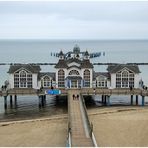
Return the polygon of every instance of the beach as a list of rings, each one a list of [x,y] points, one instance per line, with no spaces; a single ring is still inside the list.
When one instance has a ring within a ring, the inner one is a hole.
[[[111,107],[107,108],[93,109],[89,110],[89,116],[90,120],[93,124],[94,134],[95,134],[98,145],[102,147],[147,147],[148,145],[148,118],[148,108],[146,107],[135,107],[129,106],[131,107]]]
[[[99,147],[119,147],[121,146],[124,147],[139,147],[148,146],[148,140],[147,142],[148,134],[148,107],[121,106],[123,107],[100,107],[87,110],[89,115],[90,120],[93,124],[93,130]],[[68,119],[66,114],[61,115],[54,115],[48,118],[42,118],[30,120],[25,120],[9,122],[0,122],[0,146],[3,147],[5,146],[10,147],[10,146],[17,147],[22,147],[26,146],[31,147],[47,147],[45,146],[52,147],[66,147],[67,131],[67,127]]]
[[[56,116],[48,118],[30,120],[18,121],[10,122],[6,122],[0,123],[0,147],[48,147],[46,146],[55,147],[64,147],[66,146],[67,130],[67,114],[66,116],[60,115],[61,116]]]

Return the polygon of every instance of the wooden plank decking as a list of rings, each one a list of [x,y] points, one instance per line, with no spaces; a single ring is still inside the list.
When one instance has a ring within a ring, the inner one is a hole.
[[[73,96],[72,96],[73,94],[77,95],[77,93],[80,97],[80,90],[68,90],[68,94],[69,108],[69,119],[71,131],[71,136],[72,146],[77,147],[92,147],[93,145],[93,144],[88,132],[87,131],[87,126],[83,125],[86,124],[87,124],[84,120],[84,119],[81,107],[80,100],[82,98],[79,98],[79,100],[73,100]]]

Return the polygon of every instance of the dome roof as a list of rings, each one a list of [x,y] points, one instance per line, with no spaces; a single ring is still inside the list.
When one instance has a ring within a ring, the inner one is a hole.
[[[80,53],[80,47],[76,44],[73,49],[73,52],[76,54]]]

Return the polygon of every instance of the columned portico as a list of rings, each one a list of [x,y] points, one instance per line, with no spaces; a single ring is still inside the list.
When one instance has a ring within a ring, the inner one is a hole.
[[[66,79],[66,87],[69,88],[81,88],[82,86],[82,82],[81,84],[82,78],[83,77],[77,76],[68,76]]]

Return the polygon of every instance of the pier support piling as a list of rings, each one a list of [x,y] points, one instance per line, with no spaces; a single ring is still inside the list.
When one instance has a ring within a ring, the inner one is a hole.
[[[110,96],[107,96],[107,106],[110,106]]]
[[[41,106],[44,107],[45,105],[45,95],[42,95],[41,98]]]
[[[46,95],[44,95],[44,107],[46,104]]]
[[[106,95],[102,95],[102,104],[105,105],[106,105]]]
[[[133,95],[131,95],[131,105],[133,105]]]
[[[104,95],[104,105],[107,105],[107,95]]]
[[[12,109],[13,104],[12,95],[10,95],[10,105]]]
[[[40,109],[42,105],[41,104],[41,99],[42,99],[40,95],[39,97],[39,107]]]
[[[102,97],[102,104],[104,104],[104,95],[102,95],[101,99]]]
[[[136,95],[136,105],[138,105],[138,95]]]
[[[4,96],[4,108],[7,109],[7,96]]]
[[[142,96],[142,106],[144,106],[145,102],[145,96]]]
[[[17,95],[14,95],[14,100],[15,108],[17,108]]]

